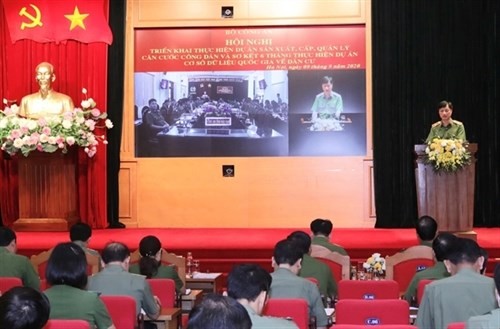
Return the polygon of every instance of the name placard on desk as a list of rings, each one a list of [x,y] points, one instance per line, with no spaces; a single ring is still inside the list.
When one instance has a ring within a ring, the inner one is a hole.
[[[192,279],[215,279],[221,275],[223,273],[209,273],[195,272],[192,277],[194,278]]]
[[[205,117],[205,125],[206,127],[223,126],[231,126],[232,122],[232,118],[230,117]]]

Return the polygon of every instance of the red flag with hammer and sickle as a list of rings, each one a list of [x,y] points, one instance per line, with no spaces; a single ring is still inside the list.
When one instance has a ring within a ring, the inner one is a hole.
[[[95,42],[104,42],[110,44],[112,43],[112,34],[107,21],[104,11],[108,0],[2,0],[7,23],[9,30],[12,42],[15,42],[22,39],[30,39],[39,42],[54,42],[58,43],[65,40],[71,39],[86,43]]]

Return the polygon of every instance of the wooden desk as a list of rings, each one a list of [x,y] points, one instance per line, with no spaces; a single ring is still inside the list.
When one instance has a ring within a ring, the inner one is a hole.
[[[181,305],[182,313],[189,313],[193,307],[201,301],[203,295],[203,291],[201,290],[191,290],[190,294],[186,295],[182,295],[181,300]]]
[[[204,294],[209,293],[218,293],[222,288],[222,280],[223,278],[222,273],[200,273],[198,278],[195,273],[193,278],[186,278],[186,288],[189,288],[193,290],[202,290]],[[213,276],[206,277],[211,274]]]
[[[152,320],[146,316],[145,315],[145,320],[154,322],[158,325],[158,329],[177,329],[180,319],[181,313],[181,309],[177,308],[162,308],[160,314],[160,315],[157,319],[153,320]]]

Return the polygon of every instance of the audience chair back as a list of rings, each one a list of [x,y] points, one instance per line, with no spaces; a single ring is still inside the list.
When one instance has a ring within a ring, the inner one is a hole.
[[[90,324],[86,321],[82,320],[52,319],[47,322],[47,323],[44,329],[91,329]]]
[[[449,323],[447,327],[447,329],[465,329],[466,327],[466,323],[464,322],[456,322],[452,323]]]
[[[121,329],[135,329],[140,324],[137,317],[136,312],[136,302],[134,298],[129,296],[107,296],[101,295],[100,298],[104,303],[107,309],[115,327]]]
[[[17,277],[0,277],[0,294],[4,294],[9,290],[12,288],[16,287],[23,286],[23,283],[21,279]],[[1,265],[4,266],[6,265]]]
[[[375,326],[369,325],[359,325],[341,324],[337,324],[339,325],[335,325],[331,328],[338,329],[375,329],[373,328],[380,329],[418,329],[418,327],[417,326],[409,325],[378,325],[374,327]]]
[[[399,284],[393,280],[365,280],[367,281],[359,280],[341,280],[338,284],[338,299],[363,299],[367,300],[382,299],[399,299],[400,295],[400,291]]]
[[[434,257],[434,253],[431,247],[418,245],[420,246],[414,246],[407,249],[392,256],[386,258],[386,279],[391,279],[398,282],[402,292],[406,291],[411,280],[416,273],[429,267],[433,266],[435,262]]]
[[[39,275],[41,280],[45,280],[45,274],[48,260],[52,252],[52,248],[51,250],[44,251],[36,255],[31,256],[30,260],[35,270]],[[87,273],[89,276],[99,272],[100,264],[100,257],[89,253],[85,253],[87,262]]]
[[[161,260],[162,264],[166,265],[170,265],[174,266],[179,276],[183,282],[183,287],[186,287],[186,262],[185,257],[177,255],[173,253],[168,253],[166,250],[162,249]],[[130,264],[138,263],[141,257],[139,249],[137,249],[131,254],[130,259]]]
[[[157,296],[160,300],[162,307],[169,308],[174,308],[175,306],[176,295],[175,288],[175,284],[174,280],[170,279],[147,279],[152,291],[153,295]]]
[[[376,326],[393,324],[392,325],[409,325],[409,305],[405,300],[395,299],[366,300],[358,299],[344,299],[337,302],[335,315],[337,324],[367,325]]]
[[[350,276],[350,257],[336,252],[331,251],[325,247],[317,245],[311,245],[311,256],[323,262],[329,266],[337,283],[342,280],[348,280]]]
[[[263,315],[285,318],[292,319],[297,325],[301,329],[308,329],[310,326],[310,319],[309,314],[308,305],[306,301],[302,299],[295,298],[293,299],[269,299],[263,311]]]
[[[416,297],[417,305],[420,305],[420,303],[422,300],[425,289],[425,286],[433,281],[434,280],[426,279],[422,279],[424,280],[420,280],[417,287],[417,295]]]

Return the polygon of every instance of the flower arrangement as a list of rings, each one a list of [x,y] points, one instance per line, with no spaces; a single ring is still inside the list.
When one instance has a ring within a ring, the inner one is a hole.
[[[230,117],[232,113],[232,107],[229,103],[222,102],[218,105],[216,101],[212,102],[207,102],[201,105],[201,112],[206,116],[215,117]]]
[[[461,169],[470,164],[471,160],[471,155],[467,148],[468,145],[461,140],[453,139],[442,139],[436,138],[431,141],[428,144],[425,151],[427,155],[427,163],[431,164],[436,172],[441,172],[452,173]]]
[[[310,130],[313,131],[341,131],[344,129],[343,128],[337,119],[332,118],[326,119],[320,118],[316,118],[318,119],[313,120],[313,124],[310,126]]]
[[[105,135],[96,135],[96,128],[113,128],[113,123],[107,118],[107,114],[97,109],[95,101],[91,98],[87,98],[87,91],[84,87],[81,92],[85,95],[85,99],[81,103],[81,108],[75,108],[74,110],[65,112],[60,115],[54,115],[36,119],[21,117],[19,114],[19,107],[14,104],[9,106],[9,102],[4,99],[5,109],[0,111],[0,134],[1,150],[11,155],[21,152],[24,156],[28,156],[30,152],[34,151],[47,152],[52,153],[60,149],[64,153],[68,153],[68,147],[75,145],[82,147],[89,157],[93,157],[95,154],[100,141],[104,144],[108,144]],[[101,120],[105,120],[103,125],[99,125]]]
[[[370,257],[368,258],[366,262],[363,263],[363,267],[366,271],[367,272],[383,275],[386,269],[386,265],[385,260],[379,253],[375,253]]]

